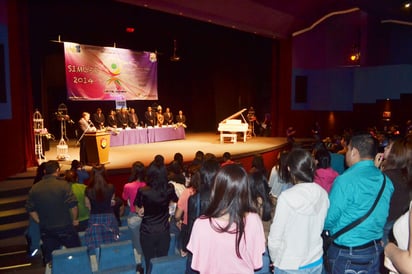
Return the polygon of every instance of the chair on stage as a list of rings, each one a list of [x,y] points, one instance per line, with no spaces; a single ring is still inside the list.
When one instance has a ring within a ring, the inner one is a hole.
[[[98,273],[135,274],[136,274],[136,265],[133,248],[131,240],[125,241],[120,241],[108,244],[102,244],[100,247],[100,252],[98,260]]]
[[[92,273],[90,261],[90,258],[87,252],[87,247],[84,246],[80,247],[70,248],[54,250],[52,253],[52,274],[70,274],[74,273],[79,274],[90,274]]]

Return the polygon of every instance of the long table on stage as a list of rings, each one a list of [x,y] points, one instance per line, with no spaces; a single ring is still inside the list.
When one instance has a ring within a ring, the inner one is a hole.
[[[154,127],[144,128],[128,129],[117,131],[112,131],[111,135],[110,142],[111,147],[118,146],[130,145],[135,144],[143,144],[150,143],[167,141],[172,140],[185,139],[185,131],[183,127],[178,127],[167,126],[163,127]]]

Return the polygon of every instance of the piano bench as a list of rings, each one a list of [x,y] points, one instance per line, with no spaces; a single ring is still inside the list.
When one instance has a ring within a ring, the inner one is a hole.
[[[230,142],[236,143],[237,141],[237,133],[221,133],[220,136],[220,143],[223,143],[224,142],[224,138],[231,138]]]

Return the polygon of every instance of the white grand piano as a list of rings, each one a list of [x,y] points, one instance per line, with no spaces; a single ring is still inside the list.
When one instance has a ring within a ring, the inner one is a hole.
[[[220,133],[220,143],[223,143],[225,137],[231,138],[232,143],[236,143],[237,141],[237,133],[242,131],[243,135],[243,141],[246,142],[247,133],[248,129],[248,124],[242,113],[246,111],[246,108],[245,108],[228,117],[219,123],[218,130]],[[239,119],[234,119],[240,116],[241,116],[243,120],[243,121]]]

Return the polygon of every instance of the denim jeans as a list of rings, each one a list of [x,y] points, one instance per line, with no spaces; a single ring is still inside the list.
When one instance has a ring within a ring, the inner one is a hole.
[[[277,274],[321,274],[323,270],[323,264],[319,264],[319,265],[309,268],[304,269],[292,270],[286,270],[280,269],[275,267],[275,269],[274,273]]]
[[[130,212],[127,219],[128,225],[129,230],[130,230],[132,237],[132,241],[134,249],[140,254],[142,254],[142,251],[140,237],[140,230],[142,219],[142,217],[138,216],[136,213]]]
[[[387,222],[384,227],[384,233],[382,239],[382,240],[384,244],[384,246],[388,243],[389,239],[390,236],[389,236],[392,232],[393,224],[394,226],[394,221],[387,221]]]
[[[40,248],[40,229],[39,224],[34,221],[30,216],[29,219],[29,224],[28,228],[26,232],[26,236],[28,240],[29,250],[28,250],[31,255],[36,249],[39,250]]]
[[[51,261],[52,257],[51,255],[54,250],[61,248],[61,246],[65,246],[67,248],[77,247],[81,246],[80,240],[78,234],[73,225],[68,225],[70,226],[60,228],[52,229],[46,230],[48,229],[41,229],[41,238],[43,242],[43,248],[44,262],[47,263]]]
[[[357,249],[349,248],[347,249],[338,247],[334,244],[331,245],[328,250],[328,256],[329,262],[331,266],[332,274],[368,274],[366,273],[374,274],[379,273],[380,269],[380,256],[383,250],[382,243],[378,242],[369,247],[361,249]]]

